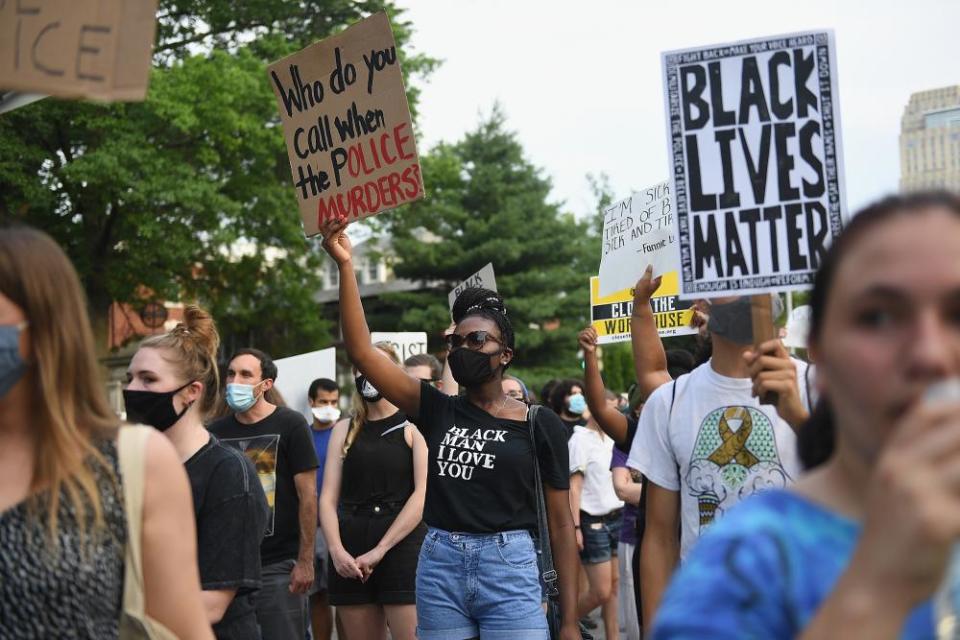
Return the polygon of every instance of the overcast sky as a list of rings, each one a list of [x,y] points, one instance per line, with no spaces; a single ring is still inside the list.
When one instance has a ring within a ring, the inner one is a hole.
[[[554,197],[579,216],[592,212],[594,205],[586,175],[607,173],[618,198],[668,177],[660,57],[662,51],[821,28],[835,29],[838,48],[839,93],[848,208],[855,209],[897,188],[899,173],[898,138],[901,114],[912,92],[960,83],[960,0],[799,1],[742,0],[666,2],[597,0],[589,2],[507,0],[398,0],[415,27],[413,47],[444,61],[423,87],[419,123],[422,146],[458,139],[499,101],[531,160],[552,179]]]

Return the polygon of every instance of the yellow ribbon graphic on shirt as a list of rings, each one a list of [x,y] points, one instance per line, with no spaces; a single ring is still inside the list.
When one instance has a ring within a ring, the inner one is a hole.
[[[723,413],[718,426],[719,434],[722,439],[722,443],[707,459],[722,467],[734,462],[746,468],[750,468],[759,462],[758,458],[746,449],[746,443],[752,431],[752,418],[747,408],[743,407],[729,407]],[[741,419],[740,428],[735,433],[728,424],[728,419]]]

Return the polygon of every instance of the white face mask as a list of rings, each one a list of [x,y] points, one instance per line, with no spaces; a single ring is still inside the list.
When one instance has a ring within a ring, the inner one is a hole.
[[[339,419],[341,412],[338,407],[327,405],[329,406],[316,407],[312,407],[311,410],[316,420],[321,423],[332,423]]]

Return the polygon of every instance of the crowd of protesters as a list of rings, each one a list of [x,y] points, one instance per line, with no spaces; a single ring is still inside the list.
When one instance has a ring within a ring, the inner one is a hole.
[[[389,343],[371,343],[344,219],[323,223],[323,247],[340,270],[340,325],[354,383],[348,409],[336,380],[318,377],[308,388],[310,419],[283,404],[275,388],[279,370],[268,353],[240,348],[221,368],[219,336],[213,317],[192,305],[174,329],[142,340],[128,367],[124,422],[110,409],[100,381],[83,289],[65,253],[43,233],[18,225],[0,232],[0,638],[146,637],[349,640],[581,639],[600,623],[607,639],[933,637],[941,612],[931,604],[960,533],[960,392],[960,198],[945,193],[888,197],[856,215],[822,260],[811,296],[810,362],[793,356],[778,339],[755,344],[750,297],[715,298],[696,304],[699,353],[663,347],[649,302],[660,283],[649,268],[633,289],[632,343],[636,381],[626,401],[604,385],[594,328],[579,333],[584,376],[551,380],[536,397],[522,379],[506,372],[524,359],[507,300],[492,290],[468,288],[454,302],[443,362],[426,353],[401,361]]]

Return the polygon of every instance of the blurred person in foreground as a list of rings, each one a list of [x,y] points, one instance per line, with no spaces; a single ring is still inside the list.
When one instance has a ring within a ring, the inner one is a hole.
[[[885,199],[857,214],[824,255],[811,293],[810,353],[817,365],[817,383],[821,399],[812,417],[800,430],[800,455],[808,472],[793,486],[756,495],[734,509],[702,538],[673,580],[654,622],[655,639],[698,638],[916,638],[939,637],[931,597],[942,581],[953,547],[960,537],[960,392],[941,394],[943,389],[960,384],[960,204],[956,195],[923,193]],[[752,350],[746,357],[752,371],[762,367],[764,356]],[[957,612],[954,592],[951,613]]]
[[[75,270],[59,246],[44,233],[22,226],[0,227],[0,542],[0,628],[24,639],[75,638],[102,640],[119,637],[125,577],[128,523],[126,519],[118,446],[121,421],[108,406],[96,358],[85,298]],[[173,446],[159,432],[147,433],[141,459],[131,461],[144,469],[140,550],[146,614],[182,639],[213,639],[201,599],[194,519],[187,475]]]

